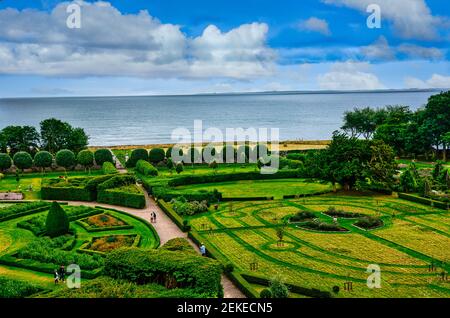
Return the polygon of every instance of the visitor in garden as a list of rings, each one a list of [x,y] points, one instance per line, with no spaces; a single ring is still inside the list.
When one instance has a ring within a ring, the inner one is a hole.
[[[64,265],[61,265],[60,269],[59,270],[59,276],[61,281],[64,282],[65,282],[65,269]]]
[[[200,251],[202,256],[206,256],[206,248],[204,244],[202,243],[201,242]]]
[[[155,224],[156,222],[156,214],[157,213],[153,212],[153,220]]]
[[[59,276],[58,271],[59,270],[55,269],[54,274],[54,280],[55,284],[58,284],[59,280]]]

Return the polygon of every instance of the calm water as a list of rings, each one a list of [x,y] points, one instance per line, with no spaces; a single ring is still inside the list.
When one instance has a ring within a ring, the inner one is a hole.
[[[396,92],[390,93],[313,94],[241,95],[146,97],[104,97],[56,98],[0,99],[0,129],[8,125],[30,125],[37,126],[41,120],[52,117],[58,118],[68,122],[75,126],[84,128],[89,135],[91,145],[114,145],[164,143],[172,142],[171,137],[172,130],[179,127],[192,129],[194,120],[203,120],[204,129],[210,127],[224,128],[253,127],[280,128],[280,140],[293,140],[302,139],[306,140],[329,139],[332,132],[341,126],[343,113],[347,110],[362,106],[379,107],[387,105],[407,105],[415,109],[425,104],[429,96],[436,93],[426,92]]]

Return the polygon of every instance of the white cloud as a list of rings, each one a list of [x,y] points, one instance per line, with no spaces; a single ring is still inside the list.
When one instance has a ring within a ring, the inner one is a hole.
[[[405,80],[405,86],[409,88],[444,88],[446,89],[450,88],[450,76],[445,76],[438,74],[433,74],[428,80],[424,81],[414,77],[406,77]]]
[[[362,47],[361,50],[364,56],[372,60],[392,60],[395,58],[395,54],[391,47],[390,47],[388,42],[384,36],[380,36],[379,39],[372,44],[368,46]]]
[[[317,78],[320,89],[333,90],[368,90],[381,89],[385,88],[376,75],[370,73],[370,65],[367,63],[360,63],[348,61],[344,63],[336,63],[332,65],[330,71],[324,74],[320,74]]]
[[[69,29],[66,25],[68,2],[58,4],[50,13],[28,9],[20,11],[15,9],[0,10],[0,73],[70,76],[125,76],[199,78],[206,77],[227,77],[245,79],[270,74],[276,57],[272,50],[265,44],[269,26],[262,23],[254,23],[240,26],[225,33],[212,25],[208,26],[200,37],[188,38],[180,29],[178,25],[163,23],[153,17],[145,10],[135,14],[123,14],[107,2],[81,2],[81,29]]]
[[[431,60],[438,60],[443,58],[444,54],[440,49],[432,47],[424,47],[416,45],[410,44],[403,44],[398,47],[398,51],[407,55],[408,57],[415,58]]]
[[[302,21],[298,24],[298,28],[302,30],[312,31],[313,32],[317,32],[327,36],[331,36],[331,32],[329,28],[328,22],[325,20],[314,17],[309,18],[309,19]]]
[[[382,20],[386,19],[392,22],[395,30],[400,37],[408,39],[414,38],[430,40],[438,37],[436,26],[442,23],[442,19],[432,15],[431,11],[424,0],[379,0],[375,1],[371,0],[322,0],[324,3],[337,5],[341,5],[356,9],[365,13],[368,5],[375,3],[379,5],[381,9]]]

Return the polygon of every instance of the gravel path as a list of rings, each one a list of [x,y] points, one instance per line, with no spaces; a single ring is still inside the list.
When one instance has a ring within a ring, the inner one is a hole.
[[[198,253],[199,251],[197,245],[187,237],[187,233],[183,233],[178,227],[159,207],[154,200],[147,195],[146,191],[144,191],[146,198],[146,209],[138,209],[122,207],[94,202],[68,201],[69,205],[102,206],[100,207],[112,208],[120,210],[136,216],[150,222],[150,216],[151,212],[155,212],[157,217],[156,218],[157,222],[152,224],[156,230],[160,238],[161,245],[174,238],[186,238]],[[222,275],[222,285],[224,289],[224,298],[245,298],[245,295],[224,275]]]

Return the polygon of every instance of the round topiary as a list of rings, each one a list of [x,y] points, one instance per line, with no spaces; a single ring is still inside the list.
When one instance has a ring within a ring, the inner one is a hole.
[[[51,167],[51,166],[53,162],[53,158],[52,154],[46,151],[39,151],[34,157],[34,165],[37,167],[44,169],[47,168]]]
[[[183,149],[180,148],[176,146],[174,147],[169,147],[166,152],[166,158],[172,158],[172,153],[177,154],[176,151],[178,151],[178,157],[180,157],[175,159],[181,159],[181,158],[183,155]]]
[[[263,289],[260,293],[260,298],[264,299],[268,299],[272,298],[272,292],[268,289]]]
[[[26,152],[21,151],[16,153],[13,158],[14,165],[19,169],[24,170],[22,169],[27,169],[31,168],[33,164],[33,160],[30,154]]]
[[[46,234],[51,237],[55,237],[63,235],[69,233],[69,220],[65,211],[57,202],[53,202],[47,215],[46,222]]]
[[[4,171],[8,169],[12,166],[12,162],[11,158],[8,154],[4,153],[0,153],[0,171]]]
[[[89,167],[93,165],[94,163],[94,155],[92,151],[88,150],[83,150],[79,152],[77,156],[77,163],[85,167]]]
[[[131,168],[135,167],[138,161],[141,160],[148,161],[149,159],[149,155],[146,149],[140,148],[138,149],[134,149],[131,153],[131,155],[129,159],[126,163],[126,164],[127,167]]]
[[[333,286],[333,288],[332,289],[335,294],[339,293],[340,289],[340,287],[338,286]]]
[[[66,149],[65,149],[58,151],[56,154],[56,164],[61,167],[63,167],[66,169],[68,169],[76,164],[75,154],[70,150]]]
[[[176,168],[175,167],[177,174],[181,174],[179,173],[183,172],[184,168],[183,164],[180,162],[181,163],[177,163]]]
[[[229,273],[233,272],[234,269],[234,265],[231,263],[227,263],[225,264],[223,269],[225,273]]]
[[[95,151],[94,155],[95,161],[98,166],[102,166],[104,162],[109,162],[114,163],[112,154],[110,150],[108,149],[99,149]]]
[[[150,150],[149,155],[149,161],[152,163],[156,164],[164,160],[165,158],[165,153],[164,149],[160,148],[154,148]]]

